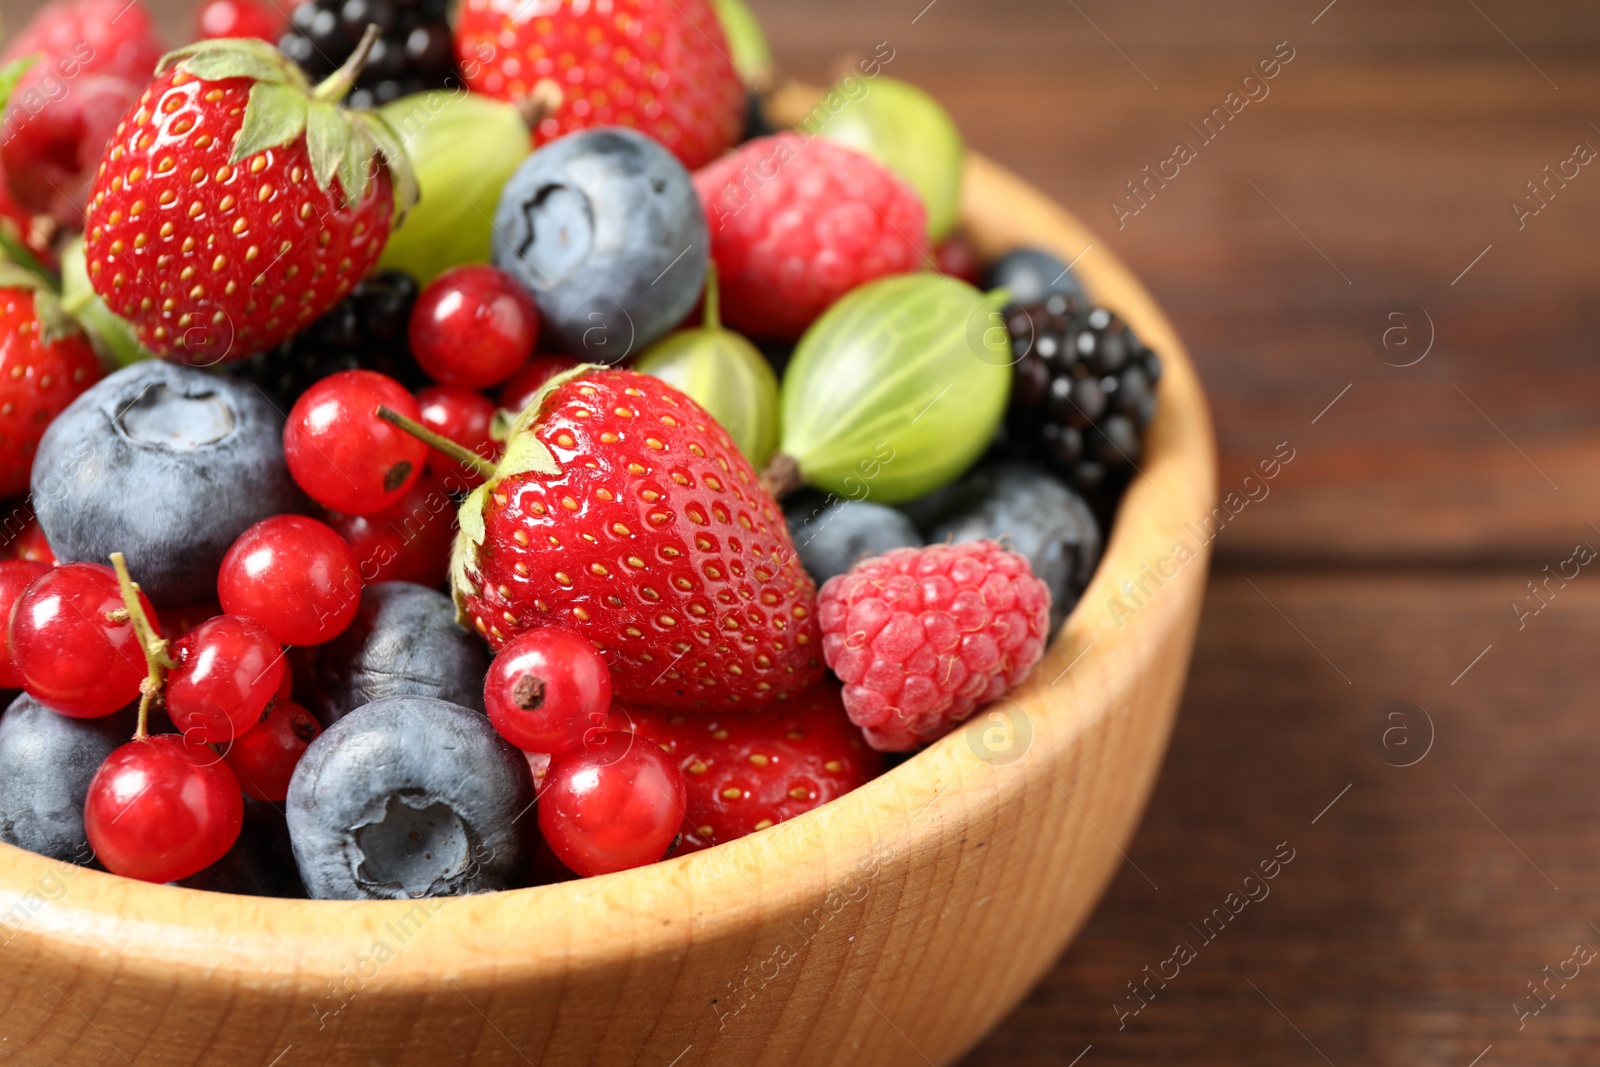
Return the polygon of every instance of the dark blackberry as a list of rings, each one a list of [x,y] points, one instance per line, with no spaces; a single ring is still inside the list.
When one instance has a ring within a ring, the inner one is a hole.
[[[1077,490],[1096,495],[1115,490],[1140,463],[1145,429],[1156,411],[1155,386],[1161,374],[1160,360],[1119,317],[1103,308],[1086,308],[1069,296],[1057,293],[1036,304],[1011,306],[1004,312],[1015,361],[1010,407],[998,451],[1042,461]]]
[[[403,95],[462,84],[455,66],[453,39],[447,16],[448,0],[308,0],[293,10],[290,27],[277,42],[280,50],[316,81],[329,75],[352,54],[368,24],[376,24],[382,31],[347,101],[350,107],[367,108],[387,103]]]
[[[253,382],[286,413],[302,393],[322,378],[345,370],[370,369],[391,376],[413,391],[429,383],[411,355],[406,327],[419,290],[411,277],[395,271],[375,275],[358,284],[347,298],[306,329],[278,347],[225,367],[228,373]]]

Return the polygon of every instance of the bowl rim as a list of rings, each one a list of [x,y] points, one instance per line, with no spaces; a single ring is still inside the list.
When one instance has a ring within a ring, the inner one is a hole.
[[[22,939],[39,956],[70,962],[114,944],[122,972],[166,979],[201,959],[209,979],[257,987],[290,981],[315,987],[347,977],[397,930],[430,929],[401,956],[381,961],[385,988],[420,989],[445,979],[545,977],[558,979],[580,961],[584,967],[635,964],[642,958],[681,959],[686,940],[745,939],[758,916],[802,914],[837,886],[842,875],[931,854],[940,838],[971,828],[973,813],[959,803],[965,787],[1017,796],[1028,784],[1024,774],[1002,774],[971,740],[988,712],[853,792],[806,814],[750,836],[651,866],[598,877],[466,897],[413,901],[331,901],[246,897],[147,883],[63,863],[0,843],[0,940]],[[1127,492],[1093,580],[1027,683],[1005,699],[1013,735],[1026,724],[1034,767],[1047,766],[1100,718],[1128,710],[1100,694],[1120,691],[1107,680],[1140,668],[1170,630],[1183,625],[1185,594],[1152,597],[1127,625],[1110,607],[1128,583],[1140,581],[1189,523],[1210,515],[1216,469],[1210,419],[1192,363],[1164,314],[1121,262],[1081,223],[1020,179],[974,153],[966,163],[962,226],[983,259],[1027,243],[1072,260],[1098,302],[1120,313],[1163,358],[1162,403],[1149,432],[1144,465]],[[1208,542],[1194,547],[1201,566],[1181,567],[1165,584],[1186,586],[1195,598],[1204,581]],[[1103,649],[1076,678],[1069,674],[1097,646]]]

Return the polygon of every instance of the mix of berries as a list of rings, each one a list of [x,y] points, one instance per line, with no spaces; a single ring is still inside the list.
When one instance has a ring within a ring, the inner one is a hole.
[[[291,28],[272,27],[283,35],[274,37],[280,49],[312,78],[325,78],[346,62],[356,50],[368,25],[376,25],[380,31],[349,100],[352,107],[370,107],[389,103],[403,96],[460,84],[454,61],[454,44],[447,16],[448,0],[305,0],[291,8]],[[224,3],[240,3],[248,0],[213,0]]]
[[[407,325],[419,291],[416,282],[401,272],[378,272],[359,282],[347,297],[305,329],[276,346],[239,361],[222,364],[223,371],[251,382],[280,409],[287,413],[304,392],[324,378],[344,370],[370,369],[398,380],[409,389],[419,388],[428,381],[411,354]]]
[[[54,0],[7,50],[11,140],[0,150],[0,497],[17,501],[0,548],[0,689],[20,690],[0,719],[0,841],[129,877],[220,891],[333,899],[408,899],[489,891],[637,867],[759,833],[842,797],[1024,683],[1097,567],[1109,511],[1153,413],[1160,362],[1047,251],[1021,248],[984,267],[954,225],[962,147],[938,104],[904,86],[825,129],[763,134],[736,149],[752,84],[774,77],[747,16],[731,49],[707,0],[509,5],[463,0],[453,34],[439,0],[305,0],[287,17],[261,0],[208,0],[195,12],[199,41],[161,58],[141,0]],[[425,90],[457,72],[473,91],[438,119],[471,153],[414,125]],[[35,89],[47,77],[83,81],[59,100]],[[945,130],[926,146],[895,130]]]

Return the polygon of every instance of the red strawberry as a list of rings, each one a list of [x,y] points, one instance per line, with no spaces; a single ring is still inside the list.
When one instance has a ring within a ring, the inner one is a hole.
[[[120,125],[95,179],[87,214],[86,253],[91,284],[108,305],[131,324],[141,343],[157,354],[201,365],[242,358],[277,344],[333,308],[373,267],[387,238],[395,211],[415,201],[415,184],[397,136],[380,116],[336,107],[365,60],[366,47],[314,91],[294,65],[265,43],[251,38],[200,42],[163,57],[155,80]]]
[[[58,268],[58,260],[52,247],[58,228],[53,218],[46,214],[33,214],[23,207],[10,193],[3,164],[0,164],[0,251],[7,260],[26,266],[36,264],[53,271]]]
[[[663,708],[752,708],[811,688],[822,673],[813,584],[796,558],[783,516],[724,430],[694,400],[658,379],[635,372],[586,366],[557,377],[517,418],[498,469],[463,505],[451,576],[461,616],[497,649],[510,637],[535,627],[558,623],[585,635],[607,655],[617,699]]]
[[[42,7],[6,48],[0,59],[8,61],[27,56],[35,60],[18,82],[5,117],[5,138],[0,143],[0,157],[12,178],[12,192],[29,212],[51,213],[63,227],[78,228],[90,176],[118,119],[149,81],[162,50],[153,19],[142,3],[125,0],[58,0]]]
[[[780,706],[720,717],[613,707],[608,728],[631,731],[660,745],[684,770],[688,803],[679,853],[695,851],[741,837],[821,806],[874,778],[884,770],[884,756],[865,745],[861,732],[846,717],[837,682],[827,680]]]
[[[45,428],[66,406],[101,376],[101,367],[87,340],[61,311],[53,294],[43,288],[36,276],[11,264],[0,265],[0,498],[23,492],[29,487],[33,457]]]
[[[535,146],[567,133],[604,124],[635,127],[663,143],[691,170],[710,162],[738,140],[745,117],[745,90],[732,64],[721,25],[706,0],[612,0],[603,4],[581,0],[511,3],[501,0],[463,0],[457,11],[455,33],[458,59],[469,89],[513,101],[533,96],[539,84],[560,102],[536,125]]]

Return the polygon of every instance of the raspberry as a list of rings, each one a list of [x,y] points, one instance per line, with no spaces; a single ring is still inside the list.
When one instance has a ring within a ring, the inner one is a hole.
[[[1021,683],[1042,654],[1049,631],[1050,591],[1033,573],[1027,559],[989,540],[919,548],[902,548],[868,559],[825,583],[818,600],[825,661],[844,683],[843,700],[848,713],[874,747],[884,751],[906,751],[944,735],[978,709]]]
[[[794,339],[831,304],[855,287],[879,277],[921,269],[927,259],[929,245],[925,207],[911,186],[885,167],[854,149],[795,132],[754,140],[697,172],[694,179],[712,232],[712,252],[720,277],[723,317],[735,328],[755,336]]]

